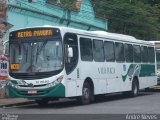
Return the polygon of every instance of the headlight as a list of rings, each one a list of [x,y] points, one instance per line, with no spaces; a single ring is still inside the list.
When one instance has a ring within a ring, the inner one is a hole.
[[[19,88],[19,86],[15,84],[10,81],[7,83],[7,85],[17,89]]]
[[[61,76],[56,79],[56,80],[51,83],[48,84],[48,87],[52,87],[60,83],[61,83],[62,79],[63,81],[64,76],[62,74]]]

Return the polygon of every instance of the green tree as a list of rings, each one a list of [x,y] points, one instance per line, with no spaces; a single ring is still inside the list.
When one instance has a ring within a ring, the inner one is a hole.
[[[93,3],[96,15],[108,19],[109,31],[119,33],[131,35],[137,37],[138,39],[153,40],[160,40],[160,0],[91,0]],[[66,9],[70,10],[74,9],[75,5],[75,0],[60,0],[61,2],[61,6],[65,8]],[[56,0],[47,0],[47,3],[54,4],[58,1]]]
[[[96,9],[96,14],[97,14],[108,19],[109,28],[109,32],[110,31],[118,33],[133,35],[139,39],[152,40],[160,40],[160,2],[159,0],[155,0],[151,2],[151,0],[127,0],[129,1],[123,0],[103,0],[99,1],[97,0],[93,0],[95,11]]]

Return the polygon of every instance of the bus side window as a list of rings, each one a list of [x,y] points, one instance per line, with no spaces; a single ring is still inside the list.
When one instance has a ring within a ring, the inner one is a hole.
[[[141,50],[139,45],[133,45],[133,52],[134,58],[134,62],[138,63],[141,62]]]
[[[160,51],[158,50],[156,50],[156,58],[157,62],[160,62]]]
[[[124,62],[124,47],[123,43],[120,43],[116,42],[115,45],[115,57],[117,62]]]
[[[104,51],[103,40],[95,40],[94,38],[93,43],[93,56],[95,61],[98,62],[104,62],[105,60]]]
[[[133,46],[130,44],[125,44],[125,56],[126,62],[133,62]]]
[[[80,48],[81,60],[84,61],[93,61],[93,54],[92,47],[92,43],[91,39],[87,38],[82,38],[81,36],[80,41]]]
[[[109,41],[105,41],[104,44],[104,49],[106,61],[110,62],[111,61],[115,61],[115,55],[114,42]]]
[[[147,46],[141,46],[141,58],[142,62],[143,62],[147,63],[148,61],[148,50]]]
[[[76,66],[78,62],[78,42],[77,35],[72,33],[66,33],[64,36],[64,47],[65,61],[65,65],[66,73],[69,74],[73,71]],[[73,56],[69,58],[68,59],[68,55],[67,51],[68,53],[68,48],[71,48],[73,51]]]
[[[150,55],[149,60],[150,63],[155,63],[155,55],[154,48],[152,47],[148,47],[148,55]]]

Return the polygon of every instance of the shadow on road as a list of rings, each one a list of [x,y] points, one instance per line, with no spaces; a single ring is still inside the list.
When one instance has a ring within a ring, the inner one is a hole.
[[[160,94],[160,87],[158,85],[156,89],[156,86],[155,88],[151,88],[145,89],[145,92],[159,92]],[[157,88],[158,88],[158,89],[157,90]]]

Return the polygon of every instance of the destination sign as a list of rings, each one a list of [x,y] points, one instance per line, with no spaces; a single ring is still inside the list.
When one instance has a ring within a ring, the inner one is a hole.
[[[35,39],[35,41],[38,37],[38,39],[42,37],[61,37],[60,32],[61,31],[57,28],[51,28],[47,27],[49,28],[45,27],[47,28],[43,27],[45,28],[28,28],[19,30],[13,31],[10,33],[9,38],[11,41],[14,40],[19,40],[17,39],[21,40],[25,40],[29,39],[29,40],[33,39],[31,40]]]
[[[53,35],[53,31],[48,29],[49,30],[41,30],[27,31],[21,31],[17,32],[17,37],[20,38],[33,37],[34,35],[34,37],[38,36],[36,37],[45,36],[52,36]]]

